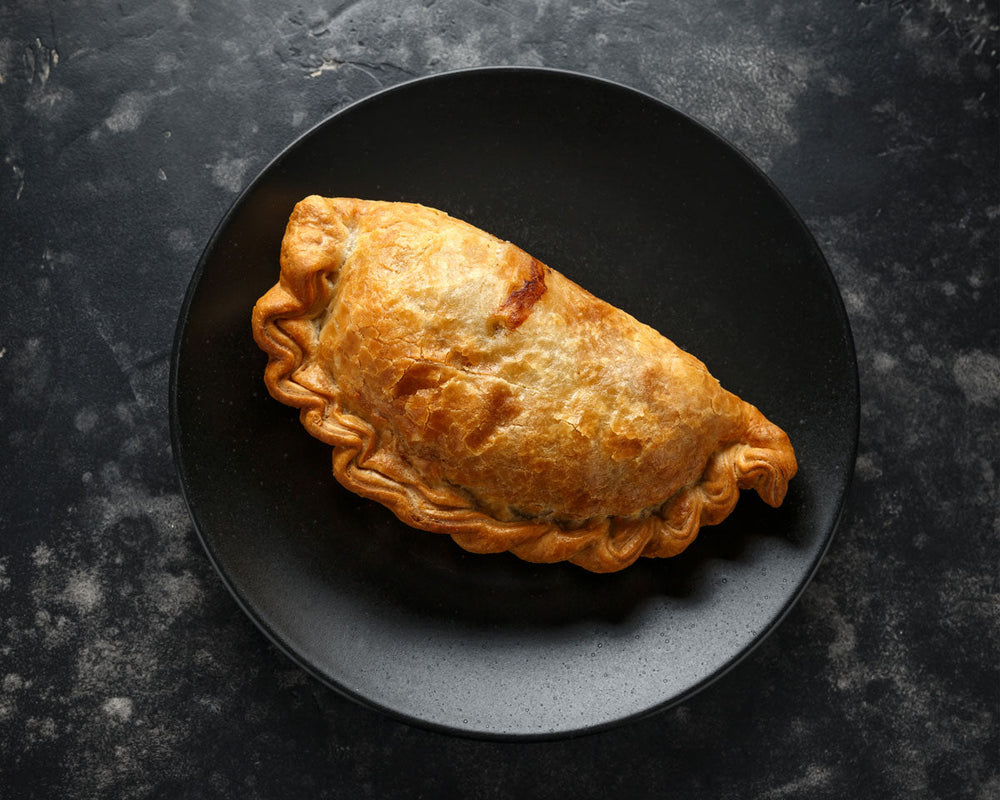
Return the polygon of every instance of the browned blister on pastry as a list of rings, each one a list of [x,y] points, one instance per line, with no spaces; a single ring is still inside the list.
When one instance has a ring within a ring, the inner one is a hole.
[[[255,340],[270,356],[264,379],[274,398],[301,409],[301,421],[311,434],[334,447],[333,474],[346,488],[383,503],[410,526],[451,535],[460,546],[475,552],[509,551],[532,562],[570,561],[597,572],[620,570],[640,556],[674,556],[692,542],[701,526],[720,523],[735,507],[740,489],[754,488],[769,505],[780,505],[797,466],[787,435],[752,406],[722,388],[701,362],[646,325],[596,297],[511,244],[438,211],[419,205],[311,196],[296,205],[282,243],[280,281],[258,301],[252,316]]]

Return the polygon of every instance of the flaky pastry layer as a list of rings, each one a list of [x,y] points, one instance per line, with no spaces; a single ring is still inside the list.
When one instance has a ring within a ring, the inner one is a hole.
[[[788,436],[752,406],[722,388],[701,362],[649,327],[599,299],[513,245],[438,211],[420,205],[310,196],[294,207],[282,244],[280,281],[255,304],[252,320],[255,340],[269,356],[264,380],[274,398],[298,409],[308,433],[333,446],[333,475],[348,489],[384,504],[409,526],[451,535],[462,548],[479,553],[509,551],[533,563],[568,560],[596,573],[620,570],[641,556],[671,557],[689,545],[701,526],[720,523],[734,508],[741,489],[755,489],[772,507],[780,504],[798,467]]]

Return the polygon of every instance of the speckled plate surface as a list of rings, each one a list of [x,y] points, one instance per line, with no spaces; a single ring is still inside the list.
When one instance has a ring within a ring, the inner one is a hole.
[[[673,704],[704,687],[740,660],[781,620],[812,576],[832,537],[851,476],[858,433],[857,370],[848,322],[833,278],[806,227],[763,174],[717,135],[647,95],[601,80],[549,70],[501,68],[446,73],[383,91],[338,113],[291,145],[249,187],[218,227],[192,280],[179,321],[171,375],[171,417],[174,451],[185,496],[206,550],[241,606],[276,644],[318,679],[349,696],[416,724],[462,734],[498,738],[551,737],[601,729]],[[791,434],[801,465],[783,508],[774,511],[746,492],[733,515],[674,560],[644,560],[619,574],[593,575],[571,565],[529,565],[509,555],[479,556],[465,553],[446,537],[408,529],[382,507],[352,495],[332,479],[329,448],[305,434],[294,411],[270,399],[261,380],[266,359],[251,340],[249,317],[254,301],[277,279],[279,242],[293,203],[310,193],[418,202],[444,210],[518,245],[703,359],[722,384],[756,405]]]

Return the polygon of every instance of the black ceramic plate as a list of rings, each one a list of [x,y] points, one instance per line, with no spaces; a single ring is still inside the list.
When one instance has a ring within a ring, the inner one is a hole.
[[[181,312],[172,368],[171,416],[174,451],[185,496],[208,554],[243,608],[278,646],[320,680],[356,699],[412,722],[458,733],[494,737],[547,737],[600,729],[685,699],[731,667],[781,619],[810,579],[831,539],[851,475],[857,438],[858,400],[856,368],[848,322],[832,275],[806,227],[763,174],[717,135],[647,95],[601,80],[549,70],[502,68],[447,73],[389,89],[344,109],[294,143],[257,178],[222,221],[198,267]],[[277,279],[279,242],[292,204],[310,193],[418,202],[445,210],[521,247],[604,299],[626,310],[701,358],[723,385],[755,404],[790,433],[801,465],[783,508],[774,511],[746,492],[734,514],[674,560],[643,560],[619,574],[593,575],[571,565],[531,565],[508,555],[469,555],[444,536],[408,529],[389,512],[342,489],[331,476],[329,448],[305,434],[294,411],[269,398],[262,381],[265,358],[252,342],[249,318],[254,301]]]

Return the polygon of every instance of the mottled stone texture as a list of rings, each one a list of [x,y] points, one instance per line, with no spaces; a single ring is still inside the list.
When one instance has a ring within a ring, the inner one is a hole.
[[[0,509],[0,797],[373,797],[600,797],[791,798],[1000,796],[998,725],[997,449],[1000,406],[997,6],[975,0],[865,2],[804,0],[601,0],[448,0],[319,2],[0,1],[0,235],[4,288],[0,301],[0,419],[5,453]],[[811,587],[777,631],[727,677],[679,707],[607,733],[553,743],[499,744],[449,738],[390,720],[324,690],[267,643],[233,602],[198,545],[172,470],[166,410],[169,350],[182,295],[211,232],[236,195],[282,146],[333,111],[384,86],[446,69],[493,64],[546,65],[616,79],[664,99],[720,131],[763,167],[801,212],[829,259],[850,313],[858,350],[863,406],[856,478],[838,536]]]

